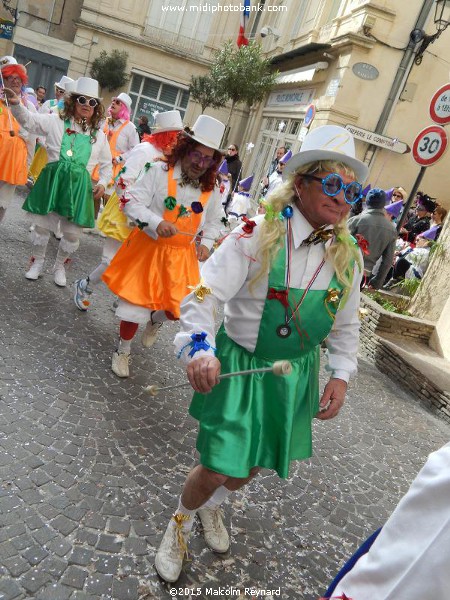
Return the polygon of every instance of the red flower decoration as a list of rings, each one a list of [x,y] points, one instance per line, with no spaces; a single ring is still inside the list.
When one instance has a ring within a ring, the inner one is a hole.
[[[119,188],[124,189],[122,190],[126,189],[126,185],[122,177],[119,177],[119,178],[116,184]]]
[[[267,299],[275,299],[281,302],[281,303],[284,307],[288,307],[289,306],[288,295],[288,291],[286,290],[276,290],[276,289],[272,287],[268,289]]]
[[[252,234],[253,230],[256,226],[257,225],[255,221],[249,220],[246,216],[242,217],[242,221],[246,224],[243,227],[243,231],[247,234]]]
[[[368,255],[370,254],[368,241],[360,234],[356,234],[356,239],[359,247],[364,255]]]
[[[69,128],[65,128],[67,129],[65,131],[67,135],[77,134],[76,133],[76,131]]]
[[[124,207],[129,201],[125,196],[121,196],[119,200],[119,210],[123,211]]]

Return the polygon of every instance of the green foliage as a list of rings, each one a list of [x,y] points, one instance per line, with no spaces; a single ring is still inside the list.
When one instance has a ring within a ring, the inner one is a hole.
[[[405,315],[409,315],[408,311],[404,308],[396,305],[391,301],[382,296],[379,292],[368,292],[364,291],[365,295],[372,299],[375,302],[381,306],[384,310],[395,313]]]
[[[261,45],[252,42],[247,46],[236,47],[232,41],[228,41],[215,55],[215,59],[210,72],[210,76],[215,82],[216,87],[226,98],[231,100],[233,105],[237,103],[245,103],[250,107],[254,104],[261,101],[274,85],[278,72],[273,72],[270,60],[263,58]]]
[[[421,280],[416,278],[405,278],[398,283],[399,289],[400,287],[402,291],[406,296],[412,297],[417,291],[421,283]]]
[[[216,87],[215,81],[211,76],[205,75],[206,76],[191,77],[191,82],[189,90],[192,98],[194,100],[200,104],[202,109],[202,114],[208,107],[217,108],[225,106],[227,99],[226,95]]]
[[[445,254],[445,249],[444,244],[440,242],[432,241],[430,247],[430,260],[433,255],[435,255],[438,257],[443,256],[444,252]]]
[[[101,51],[99,56],[93,61],[90,73],[92,78],[97,80],[101,89],[106,89],[111,92],[124,86],[128,79],[126,73],[128,54],[127,52],[114,49],[109,56],[105,50]]]

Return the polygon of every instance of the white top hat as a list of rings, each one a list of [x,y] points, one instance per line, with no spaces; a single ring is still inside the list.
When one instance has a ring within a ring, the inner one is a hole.
[[[337,161],[346,165],[354,171],[357,181],[363,183],[368,175],[369,169],[367,165],[355,157],[355,146],[353,137],[350,132],[342,127],[334,125],[326,125],[314,129],[306,135],[299,153],[295,154],[288,162],[283,172],[283,180],[285,180],[288,174],[294,172],[300,167],[309,163],[320,161]]]
[[[76,81],[75,80],[65,81],[65,87],[64,87],[66,95],[67,94],[69,94],[75,90],[76,85]]]
[[[29,94],[36,96],[36,94],[35,90],[31,87],[26,87],[25,91],[28,95]]]
[[[154,118],[154,124],[152,128],[152,133],[159,133],[173,131],[178,131],[183,129],[183,125],[180,113],[178,110],[174,110],[170,111],[162,112],[156,114]]]
[[[131,110],[132,101],[131,97],[127,94],[123,92],[114,98],[125,104],[129,111]]]
[[[187,135],[201,144],[213,149],[218,150],[225,130],[225,125],[216,119],[207,115],[200,115],[192,128],[193,133]]]
[[[9,65],[16,65],[18,64],[16,59],[12,56],[9,56],[7,55],[0,58],[0,64],[1,68],[2,68]]]
[[[70,94],[83,95],[94,98],[100,101],[103,99],[99,97],[99,88],[98,81],[94,79],[87,77],[80,77],[76,82],[75,89],[72,90]]]
[[[66,90],[66,87],[65,87],[68,82],[72,82],[75,81],[71,78],[67,76],[63,75],[60,80],[59,82],[55,82],[55,87],[57,87],[61,89]]]

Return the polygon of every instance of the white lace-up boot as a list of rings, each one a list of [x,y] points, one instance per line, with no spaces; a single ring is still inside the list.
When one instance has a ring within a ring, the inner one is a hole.
[[[44,266],[44,257],[40,258],[32,257],[30,266],[28,270],[25,274],[25,277],[29,280],[37,280],[41,276]]]
[[[187,545],[189,534],[183,531],[183,522],[190,517],[180,514],[176,514],[171,519],[166,530],[155,558],[155,567],[161,578],[167,582],[174,582],[178,580],[181,572],[185,555],[187,556]]]
[[[224,553],[228,551],[230,546],[230,542],[229,535],[224,525],[222,518],[222,512],[220,507],[212,508],[204,508],[198,508],[197,514],[202,524],[204,537],[206,544],[214,551],[220,553]]]

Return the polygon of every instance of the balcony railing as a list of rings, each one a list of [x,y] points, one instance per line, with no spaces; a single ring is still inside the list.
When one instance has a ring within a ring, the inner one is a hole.
[[[151,42],[163,47],[188,53],[192,55],[199,55],[203,54],[204,48],[204,42],[185,36],[149,25],[147,25],[144,31],[144,36],[150,40]]]

